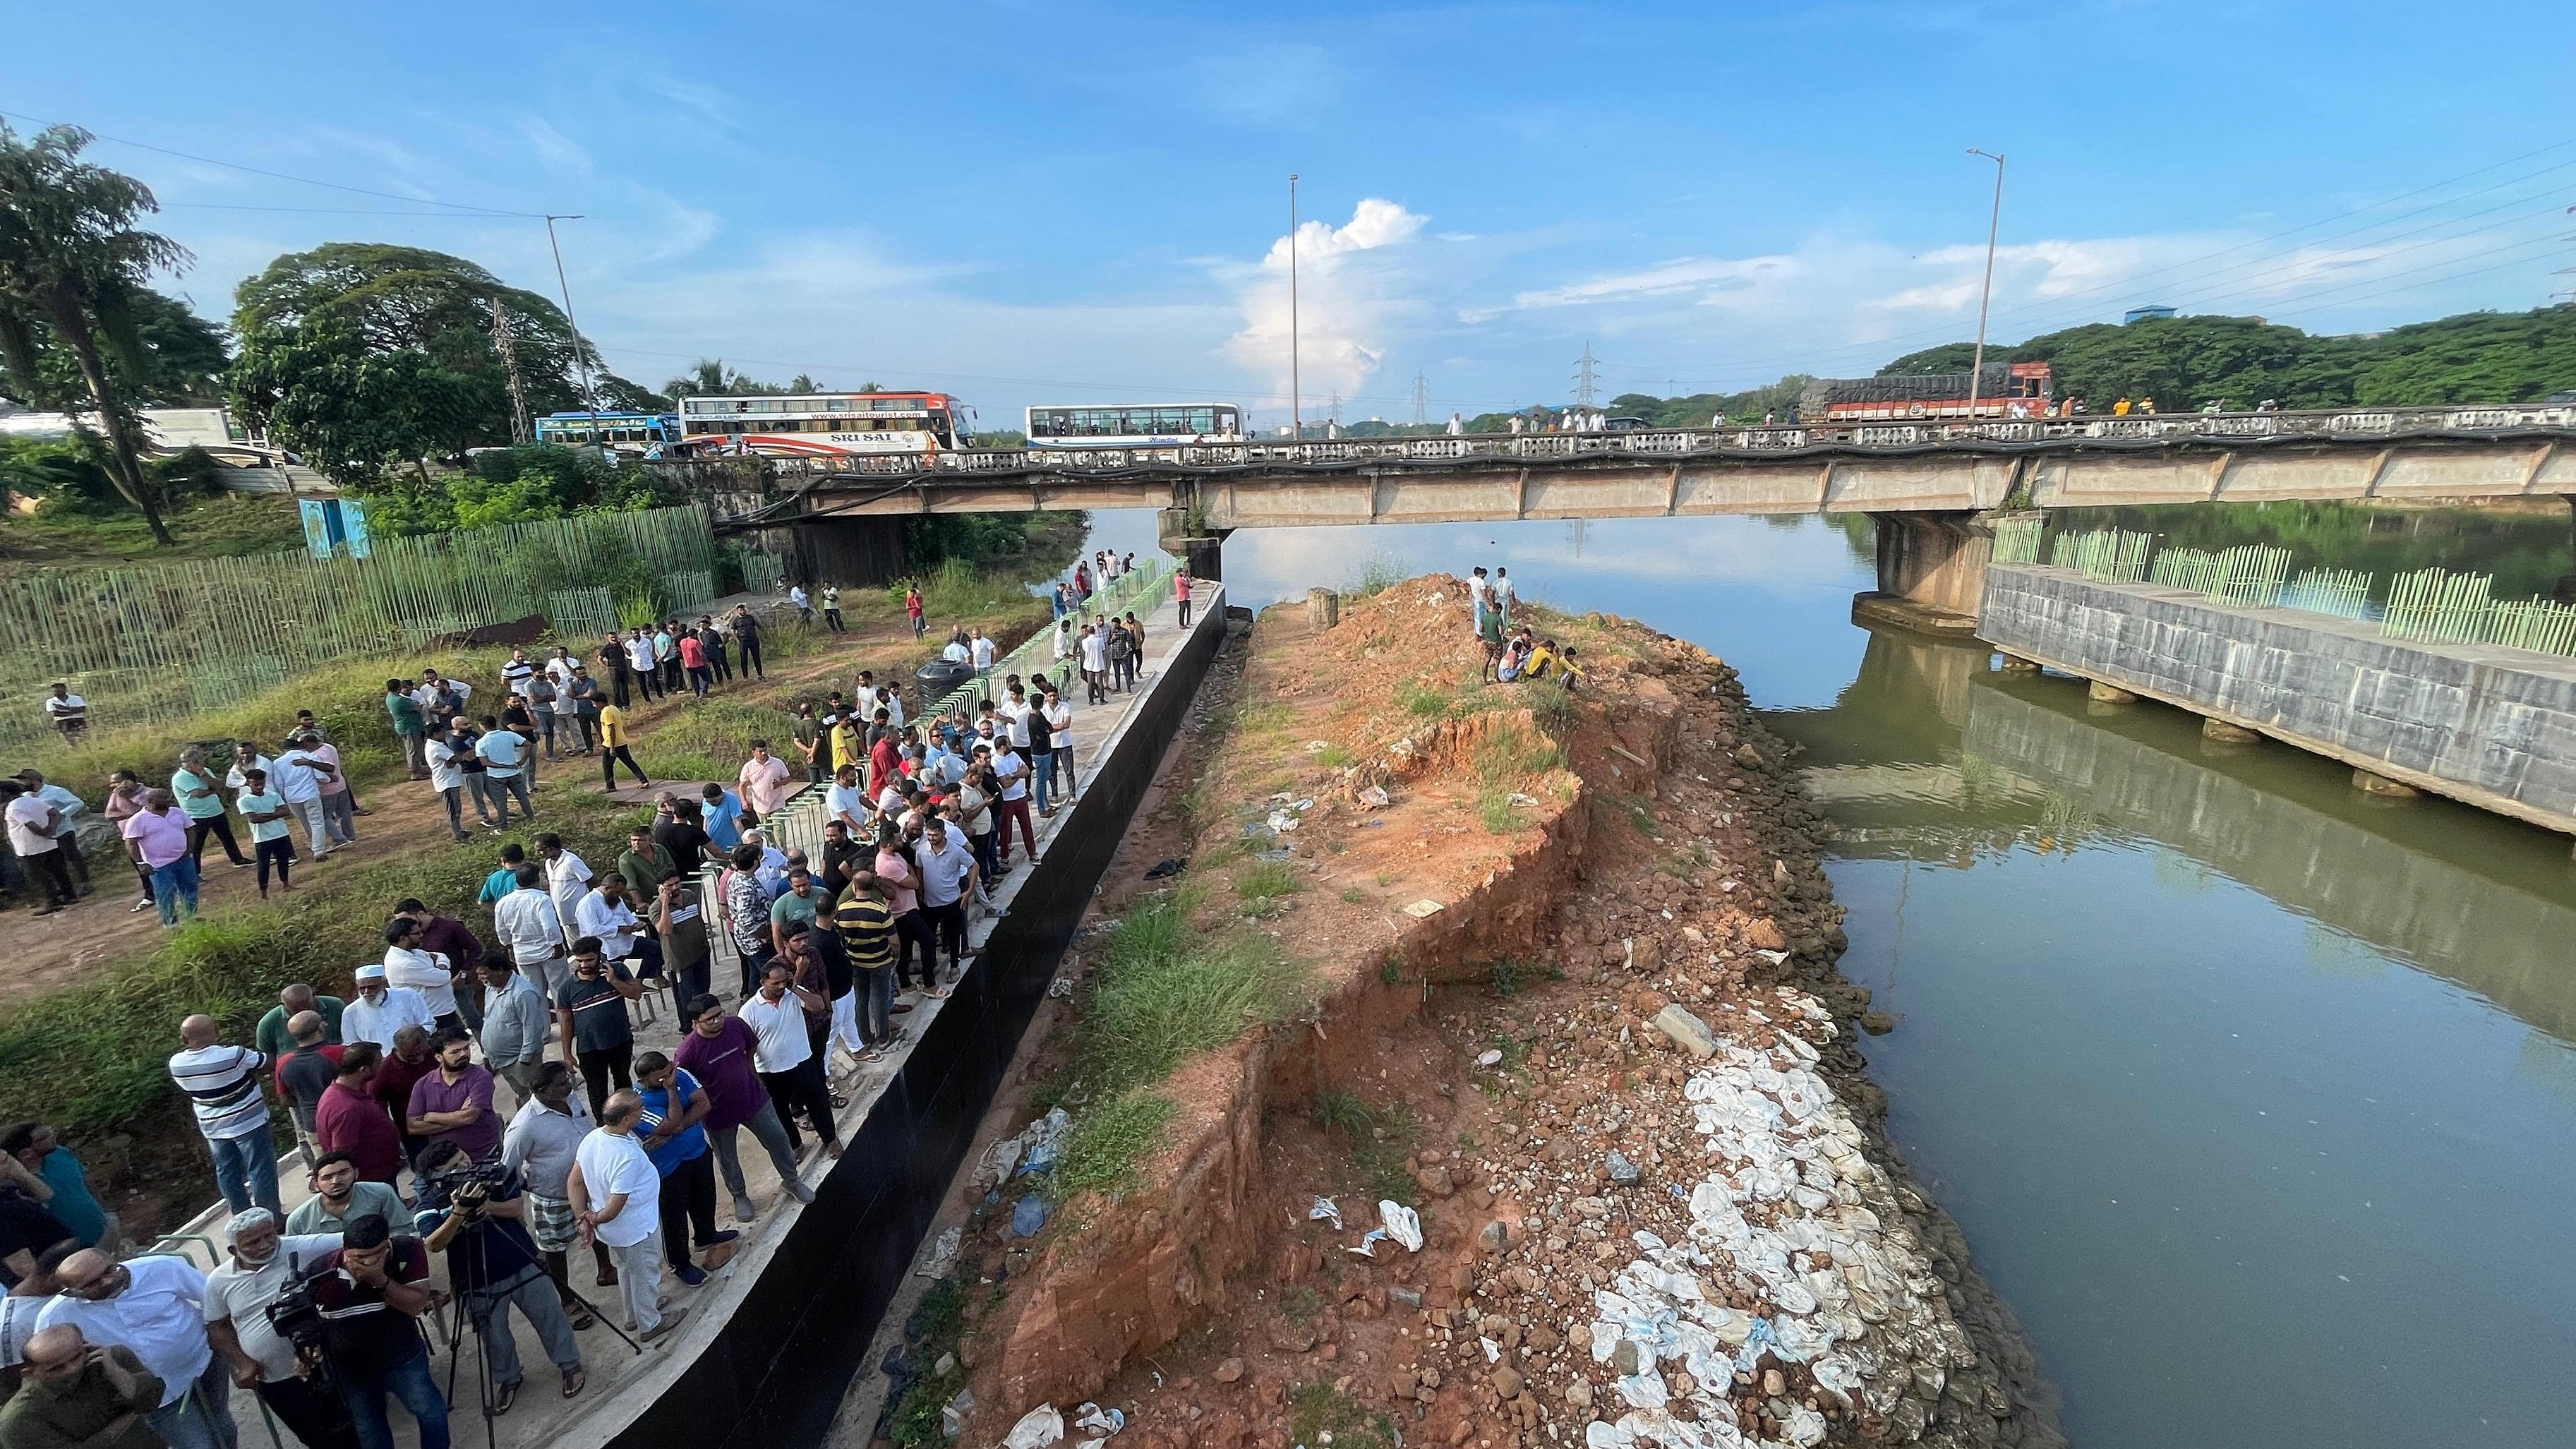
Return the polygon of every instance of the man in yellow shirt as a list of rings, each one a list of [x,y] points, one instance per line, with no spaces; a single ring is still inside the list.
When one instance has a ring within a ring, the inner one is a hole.
[[[837,765],[865,762],[867,756],[857,712],[852,708],[843,711],[833,725],[831,735],[831,757]]]
[[[615,767],[622,760],[641,785],[649,788],[652,783],[630,752],[629,735],[622,709],[611,702],[601,707],[598,719],[599,743],[605,790],[613,793],[615,786]]]

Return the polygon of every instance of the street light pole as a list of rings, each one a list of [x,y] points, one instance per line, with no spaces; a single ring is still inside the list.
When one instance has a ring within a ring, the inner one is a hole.
[[[1991,160],[1997,167],[1980,305],[1980,313],[1971,373],[1969,420],[1972,424],[1977,420],[1982,381],[1982,364],[1985,342],[2005,167],[2005,156],[1970,147],[1967,153]]]
[[[555,221],[585,219],[582,215],[550,215],[545,218],[568,326],[571,331],[571,342],[583,390],[584,399],[592,426],[591,445],[607,452],[598,412],[596,396],[569,294],[568,284],[554,225]]]
[[[1297,196],[1298,174],[1291,173],[1289,180],[1291,283],[1292,441],[1302,441],[1301,391],[1299,361],[1297,247],[1298,219]]]

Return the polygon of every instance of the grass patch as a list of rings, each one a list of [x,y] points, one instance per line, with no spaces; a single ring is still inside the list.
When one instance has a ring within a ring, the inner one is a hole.
[[[942,1449],[946,1442],[940,1412],[966,1382],[967,1369],[954,1364],[945,1375],[929,1372],[940,1357],[953,1351],[963,1332],[967,1302],[964,1284],[968,1274],[953,1269],[951,1276],[937,1281],[924,1295],[906,1324],[907,1353],[920,1369],[896,1407],[889,1424],[890,1441],[901,1449]]]
[[[157,563],[179,558],[232,557],[271,554],[303,547],[304,535],[298,512],[291,499],[228,493],[176,501],[163,510],[164,521],[178,544],[175,551],[162,547],[151,536],[140,514],[120,504],[116,512],[94,513],[51,502],[34,513],[10,517],[5,545],[0,545],[0,575],[40,567]]]
[[[671,716],[642,741],[646,766],[657,779],[734,781],[755,737],[769,740],[774,753],[793,756],[793,716],[782,709],[754,704],[734,696],[710,696]]]
[[[1572,693],[1551,681],[1530,681],[1524,686],[1523,697],[1539,727],[1553,738],[1562,739],[1574,720],[1575,702]]]
[[[1535,739],[1516,725],[1503,723],[1475,746],[1471,763],[1478,786],[1478,811],[1485,828],[1493,834],[1509,833],[1517,824],[1515,794],[1532,794],[1541,775],[1558,767],[1563,757],[1554,742],[1542,736]]]
[[[1081,1026],[1076,1075],[1104,1099],[1163,1079],[1189,1055],[1227,1042],[1248,1026],[1281,1018],[1299,1003],[1298,974],[1268,939],[1246,931],[1207,935],[1188,920],[1198,894],[1186,888],[1141,901],[1111,933],[1092,974]]]
[[[1160,1143],[1162,1130],[1176,1108],[1171,1100],[1159,1094],[1140,1089],[1085,1110],[1067,1134],[1052,1180],[1053,1192],[1062,1197],[1090,1191],[1116,1196],[1134,1185],[1136,1165]]]
[[[1373,552],[1360,564],[1345,592],[1362,597],[1373,597],[1408,578],[1403,560],[1382,552]]]
[[[1381,888],[1391,887],[1399,877],[1397,873],[1389,871],[1380,871],[1374,877],[1376,884]]]
[[[1419,717],[1436,719],[1446,716],[1457,702],[1453,693],[1445,687],[1421,679],[1399,687],[1396,693],[1396,702],[1408,712]]]
[[[1317,1096],[1316,1116],[1319,1127],[1341,1141],[1372,1200],[1389,1199],[1409,1205],[1415,1201],[1419,1188],[1404,1162],[1417,1126],[1409,1108],[1399,1101],[1384,1109],[1374,1109],[1353,1093],[1330,1089]]]
[[[1278,1302],[1283,1315],[1296,1322],[1303,1323],[1311,1321],[1322,1308],[1320,1297],[1311,1287],[1301,1283],[1286,1286],[1279,1294]]]
[[[1517,996],[1534,981],[1543,980],[1555,981],[1564,979],[1562,969],[1550,963],[1532,962],[1507,957],[1496,960],[1490,967],[1489,978],[1492,991],[1498,998],[1509,999]]]
[[[1323,1382],[1296,1386],[1289,1394],[1290,1430],[1293,1442],[1306,1445],[1329,1443],[1333,1449],[1395,1449],[1402,1441],[1393,1419],[1387,1414],[1367,1408]]]
[[[1340,769],[1348,766],[1354,761],[1350,751],[1338,745],[1328,745],[1324,750],[1317,752],[1314,757],[1318,764],[1328,768]]]
[[[1302,884],[1292,863],[1287,861],[1263,861],[1255,864],[1237,874],[1233,880],[1233,890],[1238,897],[1248,900],[1286,896],[1302,890]]]
[[[1351,904],[1366,904],[1369,900],[1368,894],[1357,887],[1347,887],[1339,893],[1343,902]]]

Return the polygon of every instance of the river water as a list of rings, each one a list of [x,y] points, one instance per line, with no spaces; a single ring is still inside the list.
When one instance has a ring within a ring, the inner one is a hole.
[[[2351,791],[2346,770],[2276,745],[2204,746],[2193,718],[2155,706],[2091,707],[2074,680],[2005,678],[1982,651],[1854,627],[1848,600],[1874,582],[1864,527],[1801,517],[1243,531],[1225,547],[1230,601],[1254,605],[1356,580],[1369,553],[1400,573],[1505,565],[1526,598],[1631,616],[1695,641],[1733,663],[1776,729],[1805,745],[1809,781],[1842,829],[1830,872],[1852,941],[1841,968],[1899,1022],[1864,1048],[1891,1100],[1890,1133],[1920,1180],[1961,1223],[1988,1279],[2022,1318],[2078,1446],[2562,1446],[2576,1441],[2576,1251],[2576,876],[2565,841],[2434,799],[2391,806]],[[2516,571],[2542,580],[2565,568],[2563,520],[2516,529]],[[1096,514],[1100,546],[1151,549],[1151,514]],[[2412,520],[2407,567],[2437,559]],[[2216,544],[2270,536],[2255,519]]]

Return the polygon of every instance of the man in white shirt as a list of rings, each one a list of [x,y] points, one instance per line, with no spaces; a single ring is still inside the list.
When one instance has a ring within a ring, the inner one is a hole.
[[[853,840],[864,840],[873,838],[867,823],[869,808],[867,797],[858,781],[858,765],[845,763],[838,766],[834,783],[826,792],[827,821],[833,819],[841,820]]]
[[[751,743],[751,753],[737,774],[740,797],[755,820],[766,819],[783,805],[787,796],[791,774],[784,760],[770,753],[766,738],[755,738]]]
[[[606,1247],[613,1262],[629,1328],[642,1342],[656,1341],[676,1326],[687,1309],[661,1313],[658,1298],[663,1265],[660,1225],[660,1176],[635,1134],[643,1109],[637,1092],[621,1088],[605,1098],[599,1126],[583,1139],[568,1177],[568,1189],[581,1235]]]
[[[1087,686],[1089,703],[1097,705],[1105,703],[1106,672],[1108,666],[1105,635],[1096,627],[1085,625],[1079,641],[1080,665]]]
[[[301,1377],[293,1344],[274,1329],[268,1310],[301,1271],[309,1271],[328,1253],[341,1247],[340,1233],[281,1236],[281,1224],[264,1208],[230,1216],[223,1231],[231,1251],[226,1261],[207,1275],[202,1313],[211,1345],[236,1376],[256,1374],[251,1386],[264,1405],[306,1446],[323,1446],[345,1441],[345,1412],[333,1387]]]
[[[51,686],[51,693],[42,703],[48,719],[67,741],[76,741],[86,727],[86,702],[83,697],[70,692],[67,683],[57,682]]]
[[[377,962],[359,967],[355,972],[356,998],[345,1005],[341,1025],[342,1042],[373,1041],[386,1053],[392,1052],[394,1036],[403,1026],[419,1026],[425,1032],[436,1030],[435,1016],[418,990],[410,988],[394,989],[390,985],[388,968]]]
[[[238,791],[245,782],[247,771],[257,769],[274,777],[274,762],[259,751],[252,742],[245,740],[236,742],[234,759],[225,776],[225,783],[228,788]]]
[[[30,872],[43,880],[47,893],[47,903],[35,910],[37,915],[53,914],[77,899],[68,867],[68,855],[59,837],[70,835],[70,826],[56,809],[16,780],[0,780],[0,818],[5,818],[10,847]]]
[[[502,949],[507,951],[520,973],[539,988],[549,1002],[571,975],[566,949],[570,938],[556,903],[544,887],[544,868],[534,863],[522,863],[515,872],[516,888],[494,903],[494,924]]]
[[[970,662],[979,675],[989,673],[993,666],[995,655],[994,641],[979,628],[974,630],[969,642]]]
[[[163,1402],[144,1418],[170,1449],[235,1449],[239,1438],[229,1408],[231,1367],[214,1356],[205,1328],[206,1282],[202,1274],[182,1258],[164,1255],[144,1256],[122,1263],[95,1249],[84,1249],[65,1260],[56,1276],[61,1292],[39,1318],[39,1331],[63,1325],[74,1327],[93,1345],[127,1347],[163,1385]]]
[[[1036,860],[1034,829],[1030,810],[1027,760],[1006,741],[1000,743],[993,756],[993,771],[1002,791],[993,806],[996,822],[995,859],[1006,869],[1015,823],[1019,832],[1024,852],[1029,860]]]
[[[322,785],[327,775],[336,773],[336,768],[309,752],[315,742],[310,736],[304,736],[291,743],[268,770],[268,782],[290,813],[305,826],[311,856],[316,862],[328,857],[330,841],[329,828],[322,800]]]
[[[593,877],[585,862],[565,847],[559,835],[547,833],[536,838],[537,853],[545,875],[547,892],[553,899],[559,920],[569,928],[576,922],[582,897],[592,889]],[[579,932],[575,929],[567,935],[566,946]]]
[[[814,1052],[805,1014],[829,1017],[830,999],[795,983],[789,963],[774,960],[767,966],[757,988],[737,1012],[756,1039],[752,1065],[778,1111],[792,1152],[802,1152],[795,1116],[802,1109],[833,1159],[841,1156],[842,1149],[820,1057]]]
[[[1511,609],[1515,599],[1515,591],[1508,578],[1507,568],[1497,567],[1490,589],[1492,604],[1505,628],[1509,629]]]
[[[463,1025],[455,995],[453,965],[445,954],[421,949],[421,924],[406,916],[396,916],[383,928],[386,949],[382,964],[390,989],[414,991],[431,1014],[433,1030]]]
[[[598,938],[601,957],[608,962],[632,962],[630,969],[641,979],[659,976],[663,959],[657,944],[641,936],[639,920],[627,898],[623,878],[613,872],[600,878],[596,889],[585,893],[576,906],[577,935]]]
[[[941,657],[946,662],[954,664],[963,664],[971,662],[971,648],[962,637],[953,635],[948,644],[943,648]]]
[[[526,776],[529,747],[527,740],[513,730],[494,724],[487,727],[475,742],[475,752],[484,762],[485,794],[499,815],[499,829],[507,830],[509,823],[509,800],[515,796],[525,819],[533,819],[533,807]]]

